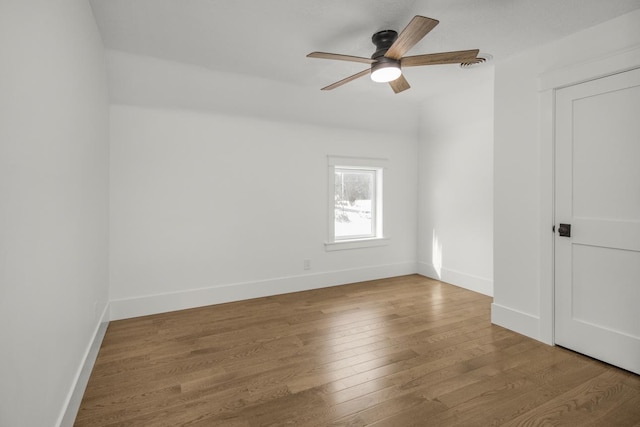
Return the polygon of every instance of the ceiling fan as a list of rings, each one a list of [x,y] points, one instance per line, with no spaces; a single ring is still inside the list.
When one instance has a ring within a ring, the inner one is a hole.
[[[409,23],[400,34],[393,30],[383,30],[372,35],[372,42],[376,45],[376,50],[370,58],[322,52],[312,52],[306,57],[347,61],[371,64],[369,68],[325,87],[320,90],[331,90],[370,73],[372,81],[379,82],[388,82],[395,93],[399,93],[411,87],[400,70],[405,67],[456,63],[465,64],[481,62],[483,58],[477,58],[479,49],[427,54],[412,56],[402,56],[408,51],[435,27],[440,21],[422,16],[416,15]]]

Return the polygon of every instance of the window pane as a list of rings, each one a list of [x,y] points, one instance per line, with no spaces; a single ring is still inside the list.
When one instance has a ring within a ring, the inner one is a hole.
[[[369,170],[352,170],[335,168],[335,238],[373,237],[375,233],[375,171]]]

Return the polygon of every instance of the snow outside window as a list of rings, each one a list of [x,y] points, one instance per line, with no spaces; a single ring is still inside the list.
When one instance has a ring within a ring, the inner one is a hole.
[[[334,240],[376,237],[376,230],[375,214],[376,210],[376,170],[341,168],[335,167],[334,208]]]

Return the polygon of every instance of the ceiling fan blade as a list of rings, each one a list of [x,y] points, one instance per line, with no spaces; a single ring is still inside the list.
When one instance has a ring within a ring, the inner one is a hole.
[[[339,60],[352,62],[356,62],[368,64],[371,64],[375,61],[369,58],[354,56],[338,54],[322,52],[313,52],[309,54],[306,57],[313,58]]]
[[[356,79],[364,76],[370,73],[370,69],[367,69],[341,80],[325,87],[320,90],[331,90],[336,88]]]
[[[398,78],[390,82],[389,83],[391,87],[396,94],[401,92],[410,88],[410,86],[403,74]]]
[[[428,54],[404,57],[401,60],[401,66],[405,67],[429,65],[448,64],[467,62],[474,60],[479,52],[479,50],[475,49],[473,50],[457,51]]]
[[[389,58],[398,60],[417,43],[440,22],[437,20],[418,15],[416,15],[409,23],[400,34],[396,40],[388,50],[384,56]]]

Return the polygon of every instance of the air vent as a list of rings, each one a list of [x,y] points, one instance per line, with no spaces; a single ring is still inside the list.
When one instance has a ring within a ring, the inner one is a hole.
[[[460,64],[460,67],[464,69],[473,68],[479,67],[487,62],[490,62],[493,58],[494,57],[490,54],[480,52],[474,60],[468,62],[464,62]]]

